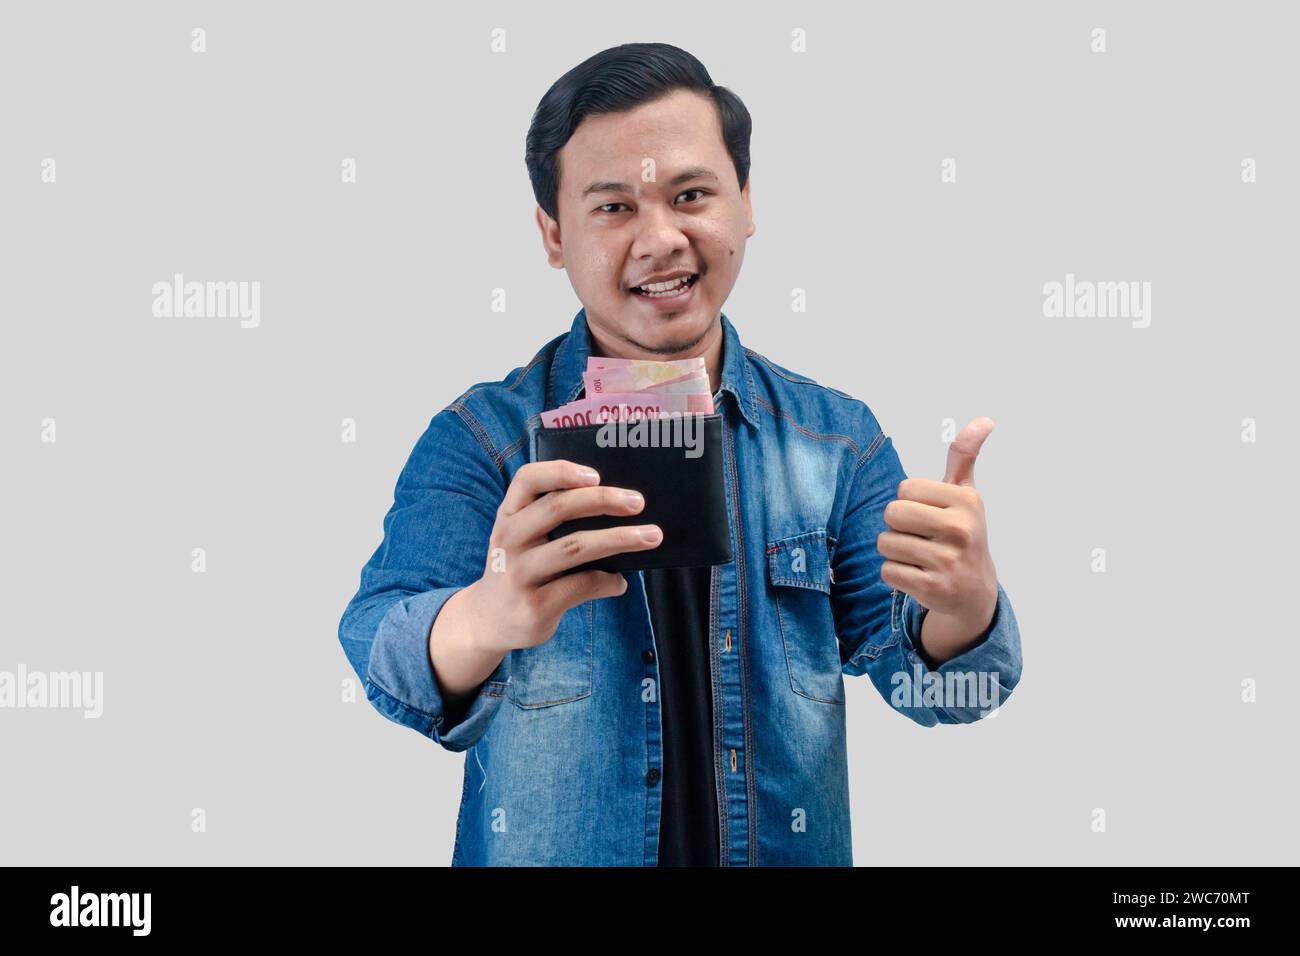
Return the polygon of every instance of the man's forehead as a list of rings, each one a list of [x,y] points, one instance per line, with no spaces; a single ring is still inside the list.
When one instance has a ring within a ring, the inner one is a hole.
[[[593,185],[605,182],[640,183],[647,161],[654,161],[655,182],[679,182],[689,173],[714,178],[721,176],[719,166],[727,158],[717,114],[708,100],[685,92],[692,102],[669,98],[642,105],[627,113],[605,114],[586,118],[561,150],[559,164],[564,191],[584,196],[591,194]]]

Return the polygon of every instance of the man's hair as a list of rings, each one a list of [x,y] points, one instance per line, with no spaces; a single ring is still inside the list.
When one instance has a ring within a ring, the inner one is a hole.
[[[740,189],[746,185],[750,163],[751,116],[742,101],[728,89],[714,84],[706,68],[696,57],[677,47],[663,43],[627,43],[599,52],[561,76],[544,95],[534,113],[527,136],[525,159],[537,203],[552,219],[558,220],[559,153],[585,116],[627,111],[681,89],[694,90],[708,96],[714,102],[719,117],[723,140],[735,166]]]

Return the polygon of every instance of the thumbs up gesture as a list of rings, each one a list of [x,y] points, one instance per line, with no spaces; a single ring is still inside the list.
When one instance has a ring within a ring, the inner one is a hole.
[[[991,623],[998,601],[997,576],[988,546],[983,502],[974,484],[974,465],[982,445],[996,423],[984,416],[970,421],[949,445],[946,472],[942,481],[909,477],[898,484],[897,498],[883,509],[888,529],[877,536],[877,548],[885,559],[879,573],[885,583],[912,596],[927,610],[920,637],[928,657],[940,663],[964,651],[981,637]]]

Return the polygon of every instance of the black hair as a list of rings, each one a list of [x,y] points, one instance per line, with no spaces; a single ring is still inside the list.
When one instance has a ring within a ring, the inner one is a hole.
[[[673,45],[662,43],[626,43],[597,53],[566,73],[552,85],[536,107],[527,135],[525,159],[537,203],[553,219],[558,220],[559,152],[585,116],[627,111],[683,88],[706,94],[715,105],[720,121],[723,139],[735,167],[740,189],[747,183],[750,161],[751,116],[741,99],[726,88],[714,84],[706,68],[695,56]]]

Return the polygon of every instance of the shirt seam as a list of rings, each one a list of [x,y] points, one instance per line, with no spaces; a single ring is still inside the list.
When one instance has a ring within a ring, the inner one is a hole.
[[[470,389],[448,406],[456,413],[475,436],[480,445],[499,470],[505,475],[505,461],[527,440],[527,430],[502,451],[498,450],[488,435],[486,429],[466,404],[466,399],[477,392],[494,387],[499,387],[506,391],[514,391],[520,386],[529,373],[545,359],[547,350],[543,349],[522,369],[512,382],[507,385],[481,385]]]
[[[775,417],[787,419],[796,430],[809,437],[819,441],[840,441],[846,443],[856,456],[859,452],[860,446],[850,437],[836,433],[820,433],[808,428],[797,421],[787,412],[770,404],[764,399],[755,396],[755,401]]]
[[[881,430],[877,434],[861,457],[859,457],[855,465],[854,472],[854,478],[861,467],[871,460],[875,453],[887,438],[886,434]]]

